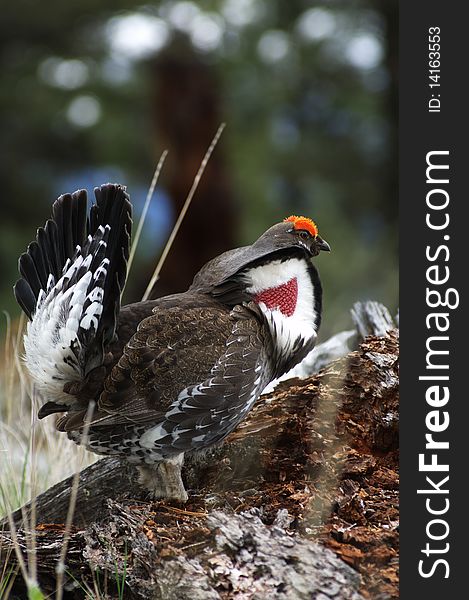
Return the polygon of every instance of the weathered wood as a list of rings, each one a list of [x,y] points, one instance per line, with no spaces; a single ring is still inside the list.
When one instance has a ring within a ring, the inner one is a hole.
[[[80,473],[80,477],[74,521],[75,526],[83,527],[100,518],[101,513],[106,510],[103,504],[103,499],[110,498],[129,493],[132,489],[139,490],[136,478],[136,469],[124,461],[114,458],[104,458],[89,466]],[[37,497],[36,502],[36,523],[65,523],[70,500],[70,492],[73,478],[69,477],[53,486]],[[30,503],[13,513],[14,520],[18,525],[22,522],[24,513],[29,514],[30,510]],[[1,524],[4,528],[8,528],[8,523],[5,519]]]
[[[353,321],[362,340],[369,335],[382,336],[386,336],[389,331],[393,330],[396,326],[386,306],[376,301],[368,301],[364,302],[356,302],[351,310]]]
[[[368,338],[357,350],[338,360],[312,378],[281,383],[272,395],[263,397],[240,427],[218,448],[188,460],[183,473],[191,498],[184,508],[145,501],[131,468],[113,459],[103,459],[82,472],[67,568],[78,580],[90,585],[97,568],[106,574],[111,589],[116,574],[126,572],[127,598],[196,598],[197,589],[204,590],[204,598],[356,598],[358,583],[370,598],[397,598],[398,442],[398,332],[384,338]],[[49,524],[63,524],[68,507],[69,479],[37,497],[38,522],[42,524],[37,532],[39,579],[46,590],[54,586],[54,550],[60,542],[63,527]],[[334,563],[323,546],[327,546],[361,573],[360,583],[351,569],[341,570],[342,562]],[[321,571],[342,573],[326,582]],[[20,538],[25,541],[28,533],[20,529]],[[70,590],[67,598],[82,597]],[[224,527],[239,533],[223,534]]]
[[[192,516],[191,521],[200,523],[195,530],[197,537],[180,548],[181,552],[159,555],[149,534],[150,529],[141,526],[143,516],[150,521],[147,505],[136,510],[129,505],[108,501],[109,519],[85,531],[79,531],[73,534],[66,568],[77,575],[86,567],[85,572],[91,582],[91,572],[113,574],[116,570],[123,571],[125,558],[124,542],[129,539],[132,547],[132,562],[127,565],[126,598],[161,600],[199,600],[229,598],[232,592],[243,598],[261,598],[298,599],[325,598],[341,600],[364,600],[359,592],[360,576],[333,553],[318,543],[289,534],[284,528],[290,521],[287,514],[280,514],[278,521],[271,526],[265,526],[256,509],[239,514],[214,511],[207,515]],[[53,591],[55,565],[60,555],[61,533],[51,529],[39,534],[37,555],[43,591]],[[68,582],[67,598],[80,598],[83,590],[73,585],[73,580]],[[184,527],[184,515],[182,510],[180,515],[170,515]],[[21,534],[21,543],[27,542]],[[114,586],[109,584],[108,589],[113,590]]]

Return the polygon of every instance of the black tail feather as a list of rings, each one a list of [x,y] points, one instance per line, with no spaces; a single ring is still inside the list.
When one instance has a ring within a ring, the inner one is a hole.
[[[43,287],[41,283],[41,276],[38,271],[38,267],[40,270],[40,265],[36,265],[29,247],[28,251],[20,257],[19,264],[19,270],[23,278],[29,285],[33,293],[36,298],[41,288]]]
[[[29,319],[32,319],[32,316],[35,309],[37,299],[32,290],[31,287],[25,279],[19,279],[16,283],[14,287],[14,292],[16,299],[18,303]]]
[[[127,263],[130,251],[130,242],[132,222],[132,208],[128,196],[121,186],[106,185],[95,189],[96,204],[92,206],[90,213],[90,234],[94,235],[98,227],[102,225],[111,224],[107,246],[106,257],[110,259],[109,269],[104,288],[103,312],[100,321],[98,333],[103,339],[104,345],[110,342],[114,334],[116,320],[120,310],[120,300],[125,285],[127,273]]]
[[[55,284],[61,278],[68,259],[72,260],[76,253],[77,245],[83,250],[89,242],[89,238],[100,237],[99,227],[110,226],[105,254],[105,258],[109,259],[108,271],[104,283],[103,308],[98,327],[94,332],[94,341],[87,340],[87,344],[96,346],[96,355],[102,354],[102,348],[110,342],[114,335],[116,321],[120,308],[120,300],[126,279],[132,221],[132,207],[124,186],[116,184],[107,184],[95,189],[96,202],[92,207],[88,218],[86,191],[81,190],[71,194],[64,194],[57,199],[52,208],[52,219],[47,221],[43,228],[38,229],[36,240],[29,245],[27,251],[19,258],[19,269],[21,277],[15,285],[14,291],[17,301],[28,317],[33,319],[41,289],[45,292],[51,275]],[[88,347],[92,355],[92,349]]]
[[[58,232],[60,232],[58,241],[59,255],[59,259],[62,264],[75,253],[76,247],[78,245],[82,246],[86,239],[88,234],[87,201],[87,195],[85,190],[80,190],[71,194],[64,194],[55,202],[52,208],[53,221],[57,224]]]
[[[27,251],[19,257],[19,269],[22,279],[18,281],[14,288],[16,299],[29,318],[32,319],[40,291],[46,289],[49,276],[53,276],[55,283],[60,278],[67,259],[72,258],[78,244],[81,248],[86,241],[88,233],[87,198],[86,191],[81,190],[72,194],[66,194],[59,197],[54,203],[52,209],[52,220],[48,220],[43,228],[38,229],[36,239],[28,247]]]

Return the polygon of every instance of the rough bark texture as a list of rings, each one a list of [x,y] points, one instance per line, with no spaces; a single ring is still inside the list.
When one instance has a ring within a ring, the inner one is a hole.
[[[125,581],[125,597],[170,599],[227,598],[243,599],[282,598],[350,599],[369,598],[376,600],[398,597],[398,333],[394,330],[386,337],[368,337],[358,350],[336,361],[310,379],[282,382],[272,394],[263,397],[249,416],[223,446],[188,461],[184,473],[191,500],[183,507],[145,500],[130,468],[113,459],[100,460],[82,473],[66,569],[83,585],[93,586],[93,577],[112,598],[117,597],[115,580]],[[54,588],[56,558],[60,549],[71,481],[64,481],[38,497],[37,547],[40,583],[46,591]],[[84,598],[84,593],[70,577],[65,598]],[[19,528],[20,544],[25,548],[27,532]],[[21,583],[18,577],[17,592],[21,598]]]

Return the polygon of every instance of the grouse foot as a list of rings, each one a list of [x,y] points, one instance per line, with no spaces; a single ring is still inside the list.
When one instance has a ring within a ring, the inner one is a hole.
[[[139,479],[139,483],[150,492],[154,499],[164,498],[165,499],[176,500],[183,503],[187,502],[188,496],[183,483],[181,475],[181,468],[183,463],[184,455],[182,454],[175,458],[155,463],[154,465],[139,466],[138,469],[140,474]]]

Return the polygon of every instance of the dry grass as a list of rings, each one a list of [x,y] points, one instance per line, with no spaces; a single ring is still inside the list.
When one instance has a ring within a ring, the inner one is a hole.
[[[53,418],[38,420],[36,415],[39,401],[32,387],[31,381],[22,362],[22,344],[23,318],[12,325],[8,316],[4,315],[5,330],[0,359],[0,518],[23,504],[55,483],[69,476],[77,470],[94,462],[97,457],[69,441],[65,435],[59,435],[55,429]]]
[[[55,429],[53,417],[41,421],[37,419],[38,399],[22,360],[22,335],[24,327],[23,317],[12,324],[9,315],[4,314],[2,329],[4,343],[0,355],[0,519],[30,500],[33,500],[31,515],[25,519],[25,527],[32,532],[28,545],[28,563],[19,547],[15,548],[19,569],[13,571],[5,565],[0,569],[0,597],[4,599],[8,598],[10,588],[19,570],[27,585],[29,598],[40,600],[44,598],[36,583],[35,523],[34,498],[44,490],[95,461],[97,457],[69,441],[65,435],[59,435]],[[15,540],[15,529],[10,521],[10,527]]]

